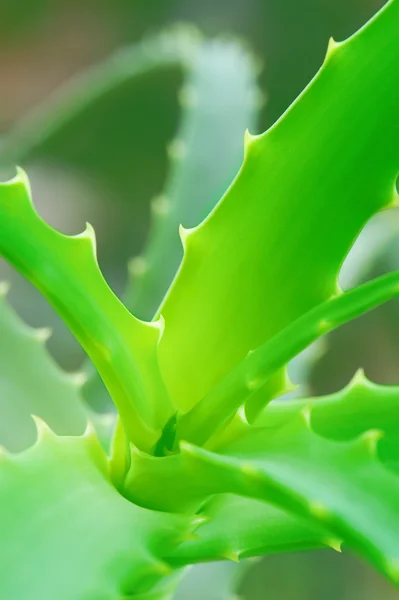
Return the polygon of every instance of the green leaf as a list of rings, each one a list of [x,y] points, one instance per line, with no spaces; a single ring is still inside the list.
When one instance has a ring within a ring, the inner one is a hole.
[[[244,360],[188,412],[181,417],[177,424],[176,439],[182,439],[202,445],[215,433],[232,418],[238,409],[247,401],[251,401],[255,395],[256,402],[252,404],[250,412],[250,422],[254,419],[262,407],[264,388],[274,374],[293,358],[322,335],[399,294],[399,272],[383,276],[322,303],[300,317],[269,340],[259,348],[250,352]]]
[[[0,461],[0,525],[2,533],[0,544],[0,557],[2,566],[1,591],[3,597],[18,600],[115,600],[129,597],[133,600],[162,597],[151,595],[171,569],[162,559],[175,547],[192,527],[190,518],[153,513],[129,503],[114,489],[108,478],[106,458],[94,435],[88,431],[83,437],[68,437],[58,438],[40,424],[40,439],[33,447],[19,455],[2,454]]]
[[[131,280],[125,296],[126,305],[140,318],[149,319],[153,317],[177,271],[183,255],[183,251],[178,233],[180,223],[187,227],[195,226],[208,215],[228,186],[238,169],[242,160],[242,133],[245,128],[254,124],[256,110],[259,106],[260,91],[256,87],[256,68],[253,58],[235,42],[210,41],[204,40],[186,63],[187,75],[179,95],[182,112],[181,122],[178,133],[169,147],[170,171],[162,194],[152,201],[152,225],[147,243],[141,256],[134,259],[130,265]]]
[[[399,478],[382,464],[378,456],[378,443],[381,433],[371,429],[355,440],[342,442],[330,441],[313,431],[311,407],[307,408],[280,426],[248,429],[247,434],[214,453],[182,442],[180,454],[167,458],[157,459],[136,453],[127,479],[130,495],[141,503],[154,508],[180,511],[199,506],[211,495],[219,493],[234,493],[266,501],[324,528],[330,533],[331,539],[340,540],[367,558],[399,585],[397,542],[397,517],[399,509]]]
[[[157,351],[162,328],[161,320],[155,323],[145,323],[134,318],[108,287],[99,269],[96,258],[94,234],[90,226],[79,236],[68,236],[55,231],[40,218],[32,204],[28,182],[24,173],[20,170],[14,179],[0,185],[0,253],[43,293],[63,318],[96,366],[117,407],[129,438],[139,447],[150,450],[159,436],[159,430],[173,411],[164,387],[158,368]]]
[[[250,351],[269,339],[302,314],[337,294],[337,279],[341,264],[362,227],[374,213],[394,205],[397,200],[395,183],[399,168],[399,118],[399,47],[397,35],[399,24],[399,1],[391,0],[369,24],[348,40],[340,44],[331,43],[325,63],[313,81],[279,121],[262,136],[247,137],[244,163],[236,179],[218,206],[203,224],[182,234],[185,254],[180,271],[160,310],[165,319],[165,331],[160,344],[160,359],[162,372],[173,400],[182,410],[189,410]],[[279,389],[281,380],[273,379],[273,394]]]
[[[83,382],[79,374],[64,374],[46,351],[45,342],[51,332],[45,329],[33,329],[24,324],[7,303],[5,296],[8,287],[4,284],[0,284],[0,329],[1,333],[0,356],[0,443],[9,450],[15,452],[23,450],[32,444],[36,438],[36,428],[31,415],[35,415],[43,419],[55,433],[65,435],[79,435],[83,433],[86,423],[86,417],[80,394],[80,389]]]
[[[326,546],[339,548],[339,543],[335,540],[320,526],[310,524],[306,520],[284,511],[268,503],[229,494],[221,494],[205,503],[200,514],[208,519],[197,529],[195,536],[175,549],[172,556],[167,561],[177,565],[207,561],[218,559],[237,561],[249,557],[311,549]]]
[[[149,320],[153,317],[177,271],[183,255],[179,234],[179,225],[194,226],[207,216],[228,186],[238,169],[243,156],[242,133],[246,127],[254,124],[256,110],[259,106],[260,91],[256,86],[256,67],[254,59],[236,42],[198,40],[191,53],[185,52],[185,80],[179,94],[181,109],[181,122],[175,138],[168,150],[170,162],[169,174],[163,190],[151,203],[151,224],[148,239],[141,255],[133,259],[129,265],[129,277],[124,302],[131,312],[140,318]],[[105,393],[96,375],[91,372],[89,381],[84,388],[84,393],[90,404],[98,406],[100,397]]]
[[[378,445],[378,453],[382,462],[399,473],[399,438],[398,434],[399,412],[399,386],[394,385],[390,386],[373,383],[366,378],[363,371],[359,371],[348,385],[342,390],[333,394],[321,397],[300,399],[282,402],[277,401],[270,404],[257,421],[257,426],[281,426],[303,410],[308,406],[312,406],[312,427],[320,435],[329,439],[339,441],[347,441],[366,432],[371,429],[376,429],[382,432],[383,436]]]

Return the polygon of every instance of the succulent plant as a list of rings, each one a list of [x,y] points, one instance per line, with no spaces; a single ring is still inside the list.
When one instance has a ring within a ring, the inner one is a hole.
[[[398,514],[399,510],[399,387],[373,384],[360,371],[345,389],[328,397],[281,399],[292,387],[287,374],[287,363],[321,336],[399,294],[399,273],[394,272],[344,292],[337,284],[341,265],[364,225],[375,213],[398,205],[396,182],[399,170],[399,0],[392,0],[364,27],[345,42],[330,41],[325,62],[315,78],[282,117],[263,135],[246,134],[244,164],[216,207],[215,189],[223,189],[240,154],[220,122],[206,104],[202,91],[211,63],[216,71],[215,52],[235,52],[232,67],[241,59],[243,69],[231,68],[229,94],[238,101],[229,104],[248,122],[253,119],[258,101],[253,64],[234,44],[182,39],[177,33],[162,37],[161,47],[147,42],[132,54],[119,56],[84,80],[95,96],[122,78],[167,61],[184,61],[193,79],[180,95],[187,110],[181,137],[170,149],[174,164],[166,192],[153,203],[154,226],[145,252],[130,268],[135,283],[128,291],[125,306],[107,286],[97,263],[93,228],[75,236],[63,235],[44,222],[33,206],[28,178],[20,168],[14,178],[0,185],[0,254],[34,284],[66,322],[94,365],[116,409],[112,439],[99,441],[97,417],[86,409],[81,392],[82,378],[64,375],[43,349],[46,331],[29,331],[6,304],[4,284],[1,290],[2,347],[0,353],[4,451],[0,460],[2,595],[6,598],[77,600],[164,599],[171,596],[188,564],[319,547],[348,548],[362,556],[399,586]],[[46,110],[24,123],[3,142],[2,156],[22,163],[32,150],[92,98],[81,81]],[[203,139],[211,122],[221,128],[217,147],[207,149]],[[30,414],[34,414],[38,440],[25,442],[13,433],[26,429],[20,438],[35,435]],[[179,221],[183,255],[176,244]],[[231,109],[230,122],[242,125]]]

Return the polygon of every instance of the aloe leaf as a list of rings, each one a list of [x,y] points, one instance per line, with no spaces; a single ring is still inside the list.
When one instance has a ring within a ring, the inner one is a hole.
[[[192,528],[191,519],[154,513],[133,505],[118,494],[108,479],[106,458],[93,433],[88,432],[82,437],[57,437],[39,423],[40,436],[37,444],[18,455],[2,454],[0,461],[1,507],[0,513],[1,531],[0,553],[2,565],[1,587],[3,598],[42,600],[101,600],[113,600],[127,597],[133,600],[163,598],[153,593],[172,570],[162,559]]]
[[[177,424],[177,439],[182,439],[202,445],[216,432],[232,418],[237,410],[257,392],[262,392],[271,377],[294,357],[322,335],[399,294],[399,271],[381,277],[340,295],[317,306],[297,319],[257,349],[249,353],[244,360],[188,412],[181,417]],[[253,420],[257,415],[253,405],[250,413]],[[264,398],[257,396],[257,403]],[[259,412],[262,406],[255,405]]]
[[[266,503],[231,495],[222,494],[217,498],[207,501],[200,512],[210,518],[198,529],[196,538],[186,542],[175,551],[176,564],[190,560],[194,562],[225,556],[240,558],[257,555],[328,546],[339,550],[342,542],[335,531],[330,533],[321,523],[309,522],[296,515]],[[385,386],[376,384],[368,380],[360,370],[347,387],[339,392],[327,396],[271,402],[257,421],[257,428],[243,424],[234,443],[255,433],[260,426],[272,436],[280,429],[287,426],[295,418],[300,419],[308,407],[311,407],[311,424],[315,433],[329,440],[349,442],[358,436],[365,435],[367,441],[367,432],[378,430],[382,436],[376,448],[379,460],[387,467],[398,473],[399,466],[399,443],[397,429],[399,410],[399,386]],[[345,470],[341,474],[343,480],[352,477],[352,472]],[[329,479],[332,466],[326,463],[325,474]],[[376,487],[370,483],[369,495],[374,495]],[[369,500],[357,504],[359,512]],[[310,467],[303,466],[303,477]],[[223,451],[222,443],[217,450]],[[151,473],[152,480],[158,475]],[[396,502],[394,495],[390,501]]]
[[[383,436],[378,445],[379,458],[384,464],[399,473],[399,438],[397,428],[399,420],[399,385],[380,385],[368,380],[363,371],[359,370],[348,385],[341,391],[323,397],[297,399],[284,402],[272,402],[265,410],[256,422],[257,426],[265,426],[270,427],[281,426],[308,406],[312,406],[312,427],[320,435],[329,439],[339,441],[347,441],[366,432],[371,429],[377,429],[382,432]],[[245,431],[244,427],[241,432]]]
[[[45,343],[51,332],[46,329],[33,329],[24,324],[6,302],[7,284],[0,284],[0,329],[1,333],[0,356],[0,443],[10,451],[17,452],[32,445],[36,437],[36,428],[31,415],[36,415],[45,421],[55,433],[65,435],[79,435],[83,433],[86,425],[86,416],[80,393],[83,382],[81,374],[65,374],[54,362],[46,350]]]
[[[181,565],[218,559],[223,560],[240,561],[246,557],[251,557],[325,547],[339,548],[339,542],[330,536],[328,532],[323,528],[265,502],[230,494],[222,494],[207,501],[201,509],[201,514],[208,519],[196,530],[196,535],[175,549],[172,556],[168,557],[168,561],[175,565]]]
[[[162,322],[145,323],[134,318],[108,287],[100,271],[96,260],[94,234],[89,225],[84,233],[77,236],[68,236],[55,231],[40,218],[32,205],[28,183],[25,175],[20,170],[14,179],[0,186],[0,253],[43,293],[64,319],[97,368],[117,407],[129,438],[139,447],[150,450],[159,436],[159,430],[173,411],[164,388],[158,368],[157,351],[162,328]]]
[[[147,320],[153,317],[177,271],[183,252],[178,232],[180,223],[187,227],[195,226],[208,215],[228,186],[238,169],[242,160],[242,133],[246,128],[254,125],[256,110],[259,106],[260,91],[256,87],[256,67],[254,59],[236,43],[204,40],[186,63],[187,76],[179,95],[182,112],[181,123],[176,136],[169,146],[170,170],[163,192],[152,201],[152,225],[147,243],[141,256],[134,259],[130,265],[131,280],[125,296],[126,305],[139,317]]]
[[[266,501],[325,528],[334,539],[340,540],[365,557],[399,585],[399,574],[397,566],[397,516],[399,508],[399,478],[382,464],[378,456],[378,443],[381,433],[377,430],[370,430],[354,440],[337,442],[318,435],[312,428],[312,416],[310,407],[278,427],[253,428],[241,438],[214,453],[182,442],[180,454],[169,458],[148,460],[144,455],[135,455],[128,478],[129,491],[140,503],[157,508],[180,511],[198,506],[214,493],[234,493]],[[155,490],[158,486],[162,491],[162,495]]]
[[[391,0],[368,24],[346,42],[330,44],[325,63],[313,81],[276,124],[263,135],[247,137],[244,163],[235,181],[211,215],[199,226],[182,234],[185,252],[181,268],[160,310],[165,319],[166,327],[160,346],[161,369],[173,400],[183,410],[189,410],[250,351],[269,339],[302,314],[337,294],[337,278],[342,262],[363,226],[376,212],[394,205],[397,200],[395,183],[399,168],[399,121],[397,113],[399,102],[399,45],[397,39],[399,20],[399,1]]]
[[[185,64],[185,80],[179,94],[181,109],[181,122],[175,138],[169,146],[170,169],[163,191],[151,202],[151,224],[148,239],[142,253],[130,262],[127,288],[123,298],[126,305],[137,317],[149,320],[153,317],[177,271],[183,254],[178,231],[181,223],[189,227],[197,224],[208,215],[227,187],[237,171],[242,160],[242,131],[254,125],[256,112],[260,104],[260,91],[256,85],[257,66],[254,59],[236,42],[214,41],[200,40],[190,54],[186,51]],[[90,378],[84,389],[85,396],[91,404],[99,405],[98,398],[103,392],[96,374],[90,373]]]

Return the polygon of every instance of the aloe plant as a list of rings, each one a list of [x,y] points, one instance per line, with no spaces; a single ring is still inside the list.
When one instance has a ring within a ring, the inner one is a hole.
[[[97,265],[94,231],[89,227],[77,237],[61,234],[44,222],[34,209],[28,178],[20,168],[14,178],[0,185],[0,253],[40,290],[69,326],[97,369],[118,412],[109,451],[104,450],[92,425],[86,427],[77,382],[54,369],[43,349],[44,332],[27,331],[9,310],[1,293],[2,319],[8,339],[3,361],[8,361],[8,342],[22,358],[5,370],[9,395],[35,415],[38,440],[17,455],[5,450],[0,459],[2,592],[6,598],[115,599],[152,600],[170,598],[188,564],[326,546],[354,550],[399,586],[398,520],[399,499],[398,450],[399,387],[375,385],[359,372],[348,387],[331,397],[278,399],[292,387],[287,375],[287,363],[322,335],[399,294],[399,273],[392,273],[345,292],[337,284],[341,264],[364,225],[377,212],[397,205],[396,181],[399,170],[399,41],[399,0],[391,0],[372,20],[345,42],[329,44],[325,63],[308,87],[273,127],[259,137],[246,133],[244,163],[227,192],[201,224],[180,231],[185,256],[163,301],[163,284],[145,305],[150,310],[154,296],[160,304],[152,321],[139,320],[110,290]],[[166,225],[160,225],[148,247],[150,276],[141,282],[141,298],[145,298],[159,267],[157,240],[170,236]],[[175,229],[177,208],[170,216],[168,201],[155,204],[157,214]],[[20,369],[33,369],[33,387],[22,387],[17,376]],[[18,157],[21,135],[3,146]],[[51,403],[60,407],[60,424],[53,423]],[[132,273],[137,277],[145,272],[137,261]],[[175,145],[174,156],[182,156],[182,146]],[[134,287],[129,304],[134,307]]]

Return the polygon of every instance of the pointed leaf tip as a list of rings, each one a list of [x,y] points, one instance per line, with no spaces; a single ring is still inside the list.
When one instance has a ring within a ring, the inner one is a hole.
[[[43,440],[44,439],[51,437],[55,437],[55,435],[45,421],[36,415],[31,415],[36,427],[37,433],[37,442],[39,442]]]
[[[326,55],[326,60],[335,54],[337,50],[341,44],[340,42],[336,42],[333,37],[330,37],[328,43]]]
[[[235,551],[231,550],[227,550],[223,552],[220,555],[221,558],[229,560],[235,562],[235,563],[239,563],[240,559],[239,557],[239,553]]]
[[[342,553],[342,540],[334,538],[330,538],[326,540],[325,541],[325,545],[329,547],[337,552]]]

